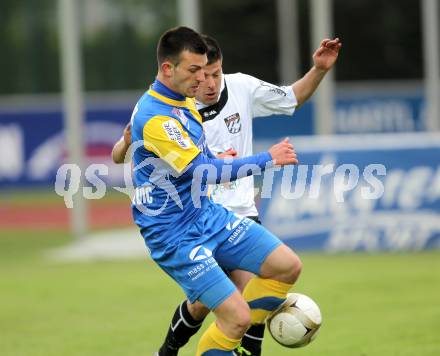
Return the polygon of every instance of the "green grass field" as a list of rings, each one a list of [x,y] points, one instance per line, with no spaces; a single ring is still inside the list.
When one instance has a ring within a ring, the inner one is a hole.
[[[0,236],[0,352],[1,356],[20,355],[44,356],[95,355],[151,355],[161,343],[175,306],[184,297],[179,288],[150,261],[83,263],[79,264],[50,262],[43,257],[46,249],[69,242],[68,235],[61,233],[24,233],[1,231]],[[324,320],[320,335],[312,344],[302,349],[285,349],[274,342],[268,333],[264,345],[264,355],[335,356],[440,356],[440,251],[414,254],[348,255],[302,255],[304,269],[296,290],[312,296],[320,305]],[[195,355],[197,336],[182,350],[181,355]]]

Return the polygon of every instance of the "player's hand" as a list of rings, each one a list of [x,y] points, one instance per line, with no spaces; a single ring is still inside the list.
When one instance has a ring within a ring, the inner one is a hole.
[[[130,146],[131,144],[131,123],[128,123],[124,129],[123,134],[124,141],[127,146]]]
[[[317,69],[327,71],[332,68],[336,61],[340,50],[342,46],[339,37],[332,40],[328,39],[324,39],[321,43],[319,48],[315,52],[313,55],[313,60],[314,64]]]
[[[218,154],[217,157],[221,159],[226,158],[235,158],[237,157],[237,153],[233,148],[229,148],[229,149],[223,152]]]
[[[284,140],[279,143],[274,145],[269,149],[269,153],[270,153],[275,164],[276,165],[282,166],[290,164],[298,164],[297,156],[293,146],[289,141],[289,138],[285,138]]]

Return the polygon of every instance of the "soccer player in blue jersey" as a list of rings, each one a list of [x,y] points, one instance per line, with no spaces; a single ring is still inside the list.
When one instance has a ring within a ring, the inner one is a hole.
[[[288,86],[277,86],[243,73],[222,74],[222,53],[217,41],[211,37],[202,35],[208,47],[208,65],[204,68],[205,78],[196,94],[197,106],[202,118],[209,149],[218,156],[228,154],[237,157],[252,156],[252,126],[254,118],[275,114],[292,115],[296,108],[304,103],[314,92],[323,78],[336,62],[341,45],[339,39],[324,39],[313,55],[313,67],[301,78]],[[159,352],[160,356],[177,355],[176,350],[187,342],[188,338],[196,332],[203,319],[210,312],[200,303],[182,302],[175,311],[166,339]],[[216,185],[210,197],[214,201],[243,216],[259,221],[254,199],[254,178],[250,176],[231,183]],[[264,331],[264,324],[253,324],[246,332],[242,340],[242,346],[249,352],[242,355],[260,356]],[[239,270],[229,271],[231,280],[236,284],[239,290],[243,290],[248,281],[253,277],[251,273]]]
[[[269,115],[274,113],[291,115],[295,108],[305,102],[316,89],[320,81],[336,61],[341,44],[339,39],[323,40],[313,56],[314,65],[308,73],[290,86],[279,87],[265,82],[251,76],[240,73],[223,75],[222,70],[222,54],[218,43],[211,37],[202,35],[208,47],[208,65],[204,68],[205,78],[197,93],[197,108],[201,114],[209,148],[219,156],[252,156],[252,122],[254,117]],[[186,344],[190,337],[198,331],[204,318],[210,311],[198,302],[191,304],[185,300],[177,307],[165,341],[159,351],[160,356],[176,356],[179,348]],[[214,201],[243,216],[259,221],[254,199],[254,186],[252,177],[245,177],[231,184],[217,185],[211,197]],[[255,324],[245,333],[241,344],[253,355],[260,356],[264,330],[264,324]],[[113,160],[117,163],[123,162],[131,142],[130,125],[126,125],[122,139],[115,144],[112,154]],[[229,272],[231,278],[241,291],[253,275],[248,272],[237,270]]]
[[[159,41],[157,52],[159,69],[156,81],[137,103],[131,119],[132,140],[136,147],[133,153],[133,177],[136,187],[136,193],[133,202],[133,215],[154,261],[181,286],[192,304],[197,300],[214,312],[216,319],[202,336],[198,345],[197,355],[231,355],[251,323],[260,323],[285,300],[286,294],[298,277],[301,269],[301,262],[297,255],[267,230],[253,221],[235,214],[209,200],[207,196],[207,185],[228,182],[260,172],[274,165],[294,164],[298,162],[292,145],[286,140],[274,145],[266,152],[244,158],[225,160],[215,158],[207,147],[201,123],[201,118],[192,99],[205,77],[204,68],[207,63],[206,45],[200,35],[184,26],[165,32]],[[221,267],[230,270],[241,269],[257,274],[249,282],[241,295]]]

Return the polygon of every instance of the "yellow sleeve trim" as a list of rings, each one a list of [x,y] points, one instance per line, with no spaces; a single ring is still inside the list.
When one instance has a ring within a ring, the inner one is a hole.
[[[180,174],[186,167],[200,152],[199,148],[195,145],[187,133],[182,127],[179,121],[171,117],[165,116],[154,116],[143,126],[143,133],[144,147],[148,150],[154,153],[169,164],[175,170]]]

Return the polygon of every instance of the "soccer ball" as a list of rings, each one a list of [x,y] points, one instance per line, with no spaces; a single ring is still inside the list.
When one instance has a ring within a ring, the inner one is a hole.
[[[316,337],[322,321],[321,313],[317,304],[309,297],[305,295],[297,293],[289,293],[286,300],[281,307],[272,313],[267,319],[267,326],[273,338],[282,345],[289,348],[296,348],[304,346],[310,343]]]

